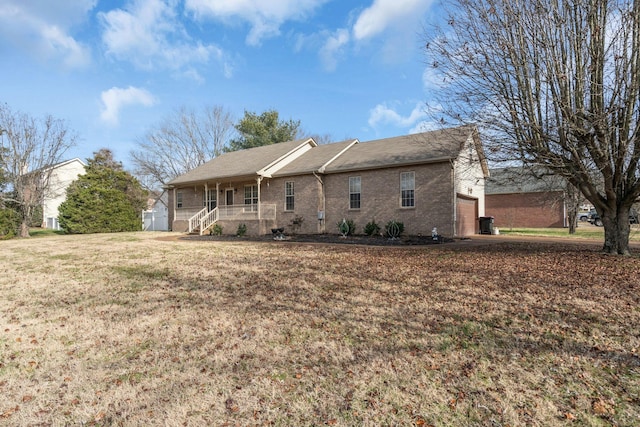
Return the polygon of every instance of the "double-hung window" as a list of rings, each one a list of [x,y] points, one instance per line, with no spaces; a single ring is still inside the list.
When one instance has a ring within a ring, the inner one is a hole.
[[[361,205],[361,177],[349,177],[349,209],[360,209]]]
[[[182,191],[177,191],[176,194],[176,207],[178,208],[182,208],[183,206],[183,195]]]
[[[295,197],[294,188],[294,182],[292,181],[288,181],[286,182],[285,183],[285,211],[293,211],[295,206],[295,201],[294,195]]]
[[[208,208],[208,211],[211,211],[216,208],[217,204],[217,192],[215,188],[213,189],[208,189],[208,190],[205,194],[204,206]]]
[[[255,184],[251,185],[245,185],[244,190],[244,205],[251,205],[251,210],[257,210],[258,200],[258,186]]]
[[[400,175],[401,207],[415,207],[415,172],[402,172]]]

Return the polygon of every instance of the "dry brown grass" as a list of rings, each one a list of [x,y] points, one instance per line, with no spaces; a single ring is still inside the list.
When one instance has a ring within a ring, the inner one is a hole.
[[[484,425],[488,426],[609,425],[640,425],[640,260],[605,256],[595,247],[514,243],[468,248],[440,244],[425,248],[341,247],[284,244],[168,241],[155,240],[157,233],[63,236],[0,242],[0,425],[260,425],[415,426]]]

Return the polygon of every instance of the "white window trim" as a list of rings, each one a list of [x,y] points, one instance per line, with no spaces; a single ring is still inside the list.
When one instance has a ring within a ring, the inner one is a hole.
[[[287,212],[293,212],[295,209],[295,182],[293,181],[286,181],[285,184],[285,190],[284,211]],[[288,204],[287,202],[289,198],[291,198],[293,207],[290,209],[288,208]],[[288,184],[291,184],[291,193],[293,194],[288,194],[289,187]]]
[[[399,199],[401,209],[415,209],[416,204],[415,183],[415,172],[413,171],[400,172],[400,201]],[[413,204],[411,205],[404,206],[403,191],[413,191],[413,199],[412,197]],[[413,184],[412,188],[403,189],[403,176],[407,174],[411,174]]]
[[[349,210],[360,210],[362,205],[362,183],[361,176],[352,176],[350,177],[349,178]],[[358,201],[359,203],[359,207],[352,207],[351,204],[351,198],[352,194],[357,194],[360,196]],[[359,191],[357,192],[352,192],[351,190],[351,186],[352,180],[356,179],[357,178],[358,179]]]
[[[180,209],[183,208],[184,204],[183,198],[183,192],[181,191],[176,191],[176,208]]]

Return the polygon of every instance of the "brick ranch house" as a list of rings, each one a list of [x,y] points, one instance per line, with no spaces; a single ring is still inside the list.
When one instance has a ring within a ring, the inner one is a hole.
[[[362,233],[366,224],[372,220],[382,227],[390,220],[403,221],[406,235],[429,235],[435,226],[441,235],[459,237],[474,234],[479,230],[478,217],[484,215],[484,183],[489,173],[477,131],[473,126],[454,128],[360,143],[357,139],[318,146],[312,138],[286,142],[223,154],[169,182],[169,223],[173,231],[205,233],[215,224],[221,225],[224,234],[235,234],[239,224],[246,224],[248,234],[270,234],[272,228],[284,227],[286,233],[314,234],[339,232],[338,225],[343,219],[354,220],[358,233]]]

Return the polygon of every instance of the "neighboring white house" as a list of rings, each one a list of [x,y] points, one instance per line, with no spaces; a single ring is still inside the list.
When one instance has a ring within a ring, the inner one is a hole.
[[[71,183],[76,180],[78,176],[85,173],[85,163],[77,157],[76,158],[51,166],[51,170],[47,188],[45,192],[42,205],[43,211],[43,220],[42,227],[56,230],[60,229],[58,221],[58,209],[61,204],[66,198],[66,190]]]
[[[158,197],[154,199],[149,205],[149,209],[142,212],[143,231],[169,231],[168,193],[165,191]]]

